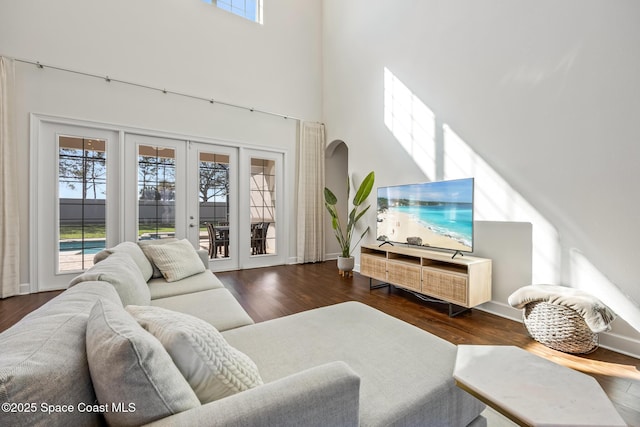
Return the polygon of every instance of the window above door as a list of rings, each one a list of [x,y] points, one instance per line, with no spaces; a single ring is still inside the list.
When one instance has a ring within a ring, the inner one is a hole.
[[[263,23],[263,16],[262,12],[263,8],[263,0],[202,0],[206,3],[215,5],[217,7],[254,22],[261,24]]]

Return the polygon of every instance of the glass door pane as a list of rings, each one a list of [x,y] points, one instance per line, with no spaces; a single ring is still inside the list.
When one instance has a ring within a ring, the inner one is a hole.
[[[138,150],[138,240],[152,240],[172,237],[176,237],[176,152],[174,148],[143,145],[139,145]]]
[[[225,154],[218,154],[202,151],[199,154],[199,189],[199,239],[200,247],[208,250],[209,258],[213,259],[230,257],[232,246],[230,239],[230,156]]]
[[[93,265],[93,255],[104,248],[107,233],[106,220],[107,170],[106,140],[58,135],[58,234],[59,238],[58,253],[58,267],[56,273],[63,273],[86,270]]]
[[[250,187],[249,191],[250,203],[250,252],[252,256],[271,254],[276,254],[276,161],[271,159],[258,158],[252,157],[250,163]]]

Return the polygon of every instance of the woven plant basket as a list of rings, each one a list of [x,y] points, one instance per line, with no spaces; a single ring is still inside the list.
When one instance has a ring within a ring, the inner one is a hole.
[[[523,311],[523,319],[527,330],[532,338],[550,348],[568,353],[580,354],[594,351],[598,345],[598,335],[589,328],[581,315],[574,310],[565,306],[552,304],[544,301],[527,303]]]

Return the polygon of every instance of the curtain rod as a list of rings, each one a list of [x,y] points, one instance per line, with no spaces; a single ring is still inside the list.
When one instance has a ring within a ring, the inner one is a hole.
[[[114,82],[122,84],[151,90],[198,100],[205,101],[211,104],[216,104],[245,110],[288,119],[303,121],[302,119],[292,116],[240,105],[232,103],[220,101],[213,98],[208,98],[170,90],[164,88],[160,88],[138,83],[113,78],[106,75],[104,76],[80,71],[41,63],[37,61],[15,58],[10,58],[18,62],[34,65],[40,69],[48,68],[94,78],[104,80],[109,83]]]

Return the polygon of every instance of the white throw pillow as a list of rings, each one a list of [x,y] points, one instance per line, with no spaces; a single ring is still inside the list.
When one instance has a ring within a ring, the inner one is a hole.
[[[150,254],[146,249],[150,246],[160,245],[178,241],[178,239],[172,237],[168,238],[149,240],[142,240],[138,241],[138,244],[152,266],[153,271],[152,274],[152,278],[162,278],[163,276],[159,269],[155,264]]]
[[[99,299],[91,310],[86,329],[86,341],[87,357],[91,378],[98,401],[101,405],[108,405],[109,409],[104,415],[109,425],[131,426],[143,424],[200,406],[198,399],[159,341],[141,327],[132,316],[115,302]],[[112,404],[119,405],[128,412],[112,411]]]
[[[159,245],[150,245],[145,247],[145,253],[151,256],[153,262],[159,269],[165,279],[169,282],[173,282],[205,271],[205,267],[202,262],[198,254],[187,239]]]
[[[256,365],[247,355],[229,345],[221,334],[210,324],[196,317],[154,306],[128,306],[126,308],[140,324],[161,342],[200,400],[204,404],[263,384]]]

